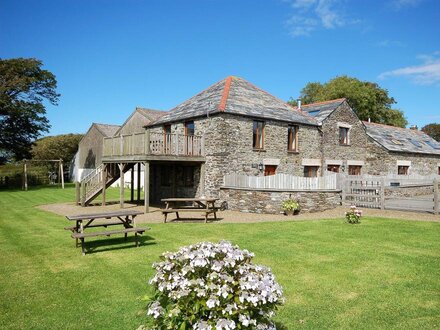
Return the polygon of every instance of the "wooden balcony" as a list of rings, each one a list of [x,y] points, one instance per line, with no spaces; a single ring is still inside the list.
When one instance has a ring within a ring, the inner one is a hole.
[[[204,161],[204,137],[195,135],[152,133],[147,131],[144,133],[138,133],[113,137],[104,138],[103,147],[103,162],[113,162],[153,160],[199,161]]]

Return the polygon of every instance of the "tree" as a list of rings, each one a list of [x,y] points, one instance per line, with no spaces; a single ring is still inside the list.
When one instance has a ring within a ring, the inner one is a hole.
[[[51,72],[41,69],[42,61],[32,58],[28,59],[24,58],[16,58],[14,59],[0,59],[0,153],[10,155],[17,160],[29,157],[32,143],[43,132],[47,132],[50,127],[49,122],[45,115],[47,110],[42,102],[45,100],[56,106],[60,95],[56,93],[57,82],[55,77]]]
[[[68,134],[64,135],[61,135],[45,137],[40,139],[36,141],[32,148],[32,155],[34,159],[43,160],[55,160],[62,159],[66,163],[70,162],[73,158],[78,149],[78,145],[83,135],[81,134]]]
[[[428,135],[437,141],[440,142],[440,124],[435,123],[431,123],[424,126],[421,130]]]
[[[371,121],[400,127],[405,127],[408,123],[402,111],[397,109],[393,109],[392,105],[396,103],[395,99],[389,96],[388,91],[380,87],[378,84],[366,81],[361,81],[356,78],[345,76],[339,76],[323,84],[316,82],[309,82],[301,91],[300,100],[305,104],[330,100],[340,98],[346,98],[350,105],[361,120],[366,120],[371,119]],[[290,99],[289,103],[296,104],[294,100]]]

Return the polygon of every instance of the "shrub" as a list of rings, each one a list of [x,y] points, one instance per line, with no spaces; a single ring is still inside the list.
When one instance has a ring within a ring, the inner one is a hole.
[[[346,222],[348,223],[355,224],[360,223],[360,219],[362,215],[362,210],[357,209],[356,206],[352,205],[350,208],[350,211],[346,212],[345,213]]]
[[[286,213],[292,213],[296,212],[300,210],[300,207],[299,202],[296,201],[291,199],[290,199],[283,201],[281,205],[282,210]]]
[[[176,253],[165,252],[161,257],[161,261],[152,265],[156,272],[150,282],[155,288],[155,296],[149,304],[147,313],[150,317],[155,329],[201,329],[205,330],[254,328],[259,329],[276,329],[270,319],[283,300],[281,287],[277,283],[269,268],[251,263],[253,254],[246,250],[240,250],[238,246],[234,246],[229,242],[223,241],[217,244],[205,242],[180,248]]]

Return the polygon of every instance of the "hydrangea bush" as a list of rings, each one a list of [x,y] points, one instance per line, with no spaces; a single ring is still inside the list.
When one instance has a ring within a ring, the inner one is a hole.
[[[276,309],[283,301],[282,289],[275,279],[269,268],[252,263],[253,254],[246,250],[241,250],[238,246],[234,246],[229,242],[223,241],[217,244],[205,242],[180,248],[176,253],[167,252],[162,254],[160,262],[153,264],[156,273],[150,281],[155,290],[155,296],[149,304],[147,313],[152,320],[154,329],[193,329],[208,330],[251,329],[276,329],[271,319]]]
[[[360,223],[360,219],[362,215],[362,210],[357,209],[356,206],[352,205],[350,208],[350,211],[346,212],[345,213],[346,222],[351,224],[355,224]]]

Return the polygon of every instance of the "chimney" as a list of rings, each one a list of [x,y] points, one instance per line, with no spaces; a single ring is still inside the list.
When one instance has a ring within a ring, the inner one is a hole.
[[[410,129],[413,130],[418,130],[418,126],[415,124],[414,124],[410,126]]]
[[[301,111],[301,99],[297,99],[297,109]]]
[[[371,119],[372,118],[368,117],[368,123],[371,123]]]

